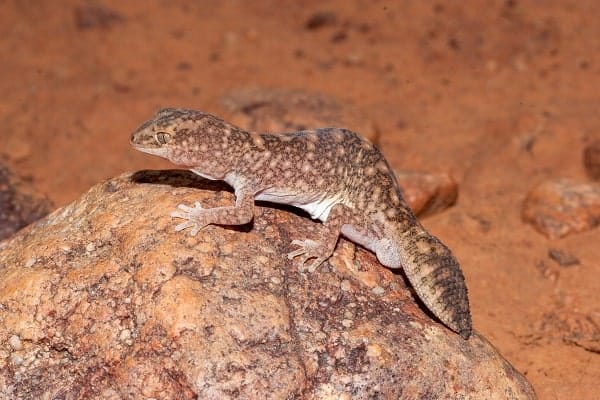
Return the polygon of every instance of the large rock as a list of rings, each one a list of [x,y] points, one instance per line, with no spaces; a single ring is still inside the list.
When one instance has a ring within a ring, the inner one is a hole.
[[[208,182],[182,171],[127,174],[96,186],[77,201],[30,226],[0,244],[0,386],[2,399],[116,399],[127,398],[186,399],[269,398],[330,399],[397,398],[531,399],[536,397],[526,380],[476,331],[468,342],[435,321],[416,304],[401,277],[380,266],[371,253],[341,239],[333,257],[312,274],[304,271],[286,257],[292,239],[313,235],[316,222],[280,208],[258,207],[253,225],[240,227],[209,226],[194,237],[173,230],[176,223],[168,214],[179,204],[200,200],[207,208],[232,204],[233,196],[222,184]]]

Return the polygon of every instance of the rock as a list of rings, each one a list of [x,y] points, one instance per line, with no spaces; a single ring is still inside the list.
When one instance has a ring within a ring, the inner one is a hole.
[[[570,253],[559,249],[552,248],[548,250],[548,256],[557,263],[560,267],[568,267],[581,264],[580,263],[579,259]]]
[[[377,131],[371,119],[355,107],[323,94],[296,89],[251,87],[236,90],[224,95],[221,101],[230,114],[228,120],[244,129],[254,131],[264,131],[276,133],[333,126],[347,128],[363,135],[373,142],[377,140]]]
[[[522,207],[522,217],[524,221],[532,224],[537,231],[552,239],[563,237],[572,233],[585,231],[593,228],[600,223],[600,183],[578,183],[567,180],[545,182],[536,187],[527,196]]]
[[[46,215],[52,207],[50,201],[35,192],[5,165],[0,164],[0,240],[5,239],[23,227],[33,222]]]
[[[476,331],[467,342],[437,322],[419,308],[400,277],[378,264],[373,254],[341,239],[333,257],[310,275],[286,258],[291,238],[313,235],[316,222],[282,208],[257,207],[254,223],[240,227],[209,226],[193,237],[186,232],[175,232],[170,212],[179,204],[199,201],[206,207],[230,205],[234,195],[219,183],[205,181],[185,171],[146,171],[115,178],[94,187],[79,199],[0,244],[0,397],[14,399],[71,398],[126,398],[199,399],[256,398],[278,399],[373,398],[406,398],[532,399],[536,396],[527,381]]]
[[[74,7],[74,15],[75,25],[79,30],[98,29],[107,29],[118,23],[124,22],[125,18],[120,13],[103,5],[94,2]]]
[[[583,155],[584,166],[589,177],[595,180],[600,180],[600,140],[598,140],[585,147]]]
[[[411,172],[395,171],[396,176],[403,193],[405,199],[415,214],[422,217],[440,212],[455,204],[458,196],[458,185],[451,175],[445,173],[435,174],[416,172]]]
[[[592,353],[596,353],[600,354],[600,321],[594,320],[594,316],[572,310],[560,308],[544,314],[541,320],[535,324],[534,328],[537,333],[537,337],[542,338],[546,341],[553,341],[558,340],[581,348]]]
[[[328,26],[333,26],[337,24],[338,19],[336,14],[332,12],[328,11],[318,11],[313,14],[309,17],[305,23],[305,28],[308,30],[316,30]]]

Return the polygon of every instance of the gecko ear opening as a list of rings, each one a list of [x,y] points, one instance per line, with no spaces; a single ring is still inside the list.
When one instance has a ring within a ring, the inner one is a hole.
[[[166,144],[171,140],[171,136],[169,133],[165,132],[158,132],[155,134],[155,138],[158,143],[162,145]]]

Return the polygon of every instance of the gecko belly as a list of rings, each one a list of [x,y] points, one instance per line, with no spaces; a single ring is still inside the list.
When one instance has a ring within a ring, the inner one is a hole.
[[[291,193],[287,191],[276,188],[269,188],[260,192],[255,195],[255,199],[265,201],[289,205],[300,208],[310,214],[313,219],[317,219],[325,222],[333,206],[340,201],[335,197],[329,198],[320,198],[316,195]]]

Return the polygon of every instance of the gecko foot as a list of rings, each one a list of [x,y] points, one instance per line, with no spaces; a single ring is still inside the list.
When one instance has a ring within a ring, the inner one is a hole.
[[[314,272],[318,266],[322,264],[330,256],[330,252],[321,243],[308,239],[303,240],[293,240],[291,243],[300,247],[297,249],[287,254],[288,259],[292,259],[300,255],[300,262],[303,266],[310,259],[315,259],[308,264],[307,272]]]
[[[174,230],[178,232],[190,227],[192,228],[190,232],[191,236],[195,236],[202,228],[210,223],[205,222],[204,219],[207,210],[202,207],[199,202],[195,202],[194,207],[190,207],[183,204],[178,205],[178,209],[182,211],[174,211],[170,213],[170,216],[174,218],[180,218],[188,220],[181,223],[176,226]]]

